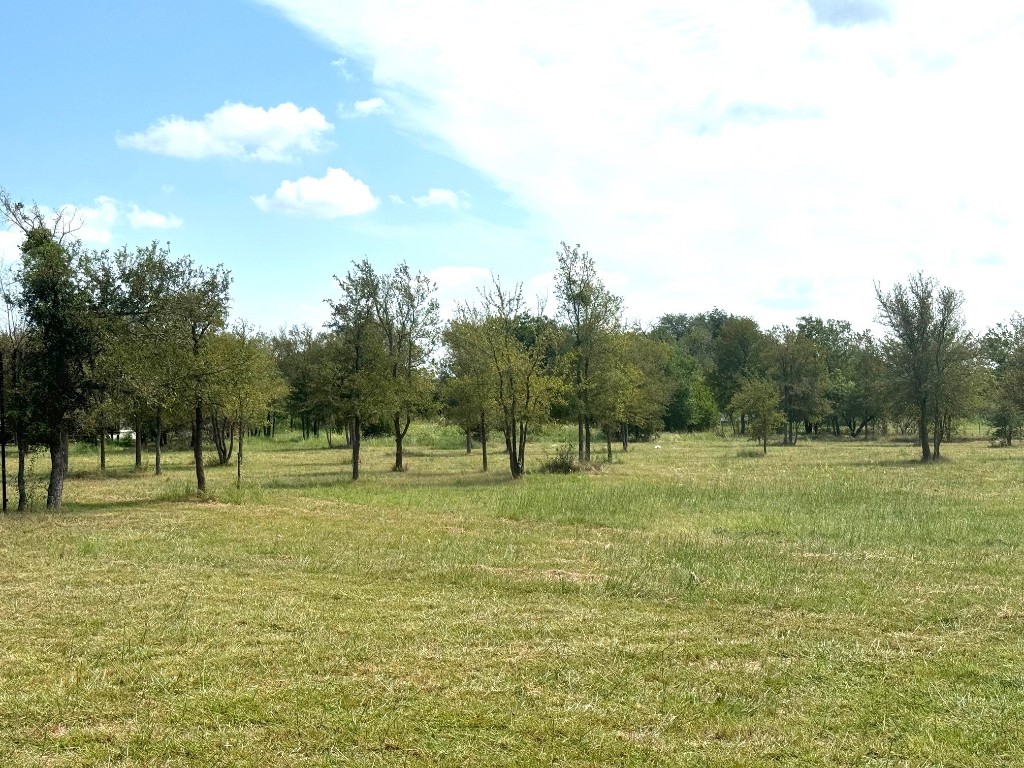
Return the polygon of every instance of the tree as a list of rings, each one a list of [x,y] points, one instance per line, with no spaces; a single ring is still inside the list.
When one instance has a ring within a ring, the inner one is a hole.
[[[879,320],[890,330],[890,336],[882,343],[893,394],[900,401],[913,409],[916,417],[923,461],[940,459],[940,447],[950,420],[956,413],[959,404],[957,395],[962,393],[966,370],[973,356],[972,340],[965,328],[962,310],[963,294],[919,273],[911,276],[906,285],[898,284],[886,294],[876,284],[876,296],[879,306]],[[929,423],[933,430],[933,443],[929,444]]]
[[[712,377],[714,390],[720,406],[725,411],[730,411],[733,396],[747,379],[762,377],[767,374],[767,366],[765,358],[765,338],[755,321],[746,317],[729,317],[721,325],[714,342],[715,371]],[[740,411],[740,433],[744,433],[746,428],[744,412]]]
[[[216,361],[210,353],[211,338],[225,325],[229,299],[230,273],[220,265],[210,268],[195,265],[187,256],[176,261],[163,310],[175,347],[187,351],[182,357],[183,368],[178,374],[184,383],[184,393],[192,413],[192,444],[198,493],[206,493],[206,479],[203,454],[203,435],[205,427],[205,400],[210,381],[217,372]]]
[[[826,383],[825,367],[820,348],[808,336],[787,328],[777,329],[773,354],[773,371],[781,396],[781,404],[786,422],[785,445],[795,445],[797,437],[796,424],[816,422],[826,409],[824,394]]]
[[[480,326],[482,343],[490,363],[494,396],[505,441],[512,478],[521,478],[525,471],[525,450],[530,424],[542,419],[548,412],[557,386],[555,376],[548,370],[547,359],[552,343],[551,327],[539,313],[531,315],[522,298],[522,288],[519,283],[510,291],[502,287],[495,277],[492,288],[481,290],[482,306],[472,314],[473,321]]]
[[[368,288],[371,308],[383,342],[387,374],[378,384],[386,400],[385,408],[391,419],[395,441],[395,471],[404,471],[404,440],[414,416],[426,412],[432,401],[432,377],[428,368],[429,356],[436,344],[440,326],[438,301],[432,296],[437,291],[432,281],[422,273],[412,274],[407,264],[402,262],[388,275],[377,275],[366,259],[354,265],[359,278]]]
[[[669,375],[671,348],[669,343],[652,337],[634,328],[611,337],[609,366],[594,396],[593,411],[604,428],[606,435],[607,457],[611,460],[612,432],[618,431],[623,451],[628,451],[630,426],[635,426],[648,433],[662,428],[667,406],[673,392],[674,383]]]
[[[237,434],[236,485],[241,486],[244,440],[247,430],[266,422],[272,404],[287,394],[287,385],[277,368],[266,338],[253,334],[250,328],[243,322],[228,332],[217,334],[213,340],[215,348],[212,352],[218,360],[218,374],[214,377],[208,397],[225,416],[232,432]]]
[[[587,252],[581,252],[578,244],[571,247],[562,241],[555,281],[559,315],[568,332],[568,348],[564,356],[570,405],[576,416],[578,425],[578,456],[580,463],[591,461],[591,424],[596,415],[596,402],[600,396],[599,390],[610,386],[614,368],[614,340],[621,327],[622,299],[608,291],[597,274],[594,262]]]
[[[785,416],[779,409],[779,393],[774,383],[765,378],[753,378],[745,381],[734,395],[730,404],[732,411],[748,416],[748,433],[751,439],[760,441],[766,455],[768,438],[785,423]]]
[[[369,264],[364,262],[367,269],[358,264],[342,278],[335,276],[342,294],[338,300],[328,300],[334,314],[331,322],[332,336],[328,355],[330,362],[328,384],[330,388],[330,398],[344,418],[350,419],[350,437],[352,480],[359,480],[361,440],[364,420],[382,415],[387,404],[382,392],[382,384],[390,374],[384,353],[384,340],[376,318],[375,307],[376,281]]]
[[[83,263],[88,256],[75,241],[62,246],[48,228],[38,227],[29,231],[21,247],[22,261],[18,302],[26,320],[29,338],[22,374],[26,387],[26,404],[31,420],[38,424],[50,453],[51,465],[47,494],[47,508],[58,508],[62,501],[64,479],[67,471],[69,434],[88,405],[96,386],[92,367],[100,351],[99,309],[94,296],[85,280]]]
[[[494,414],[493,368],[484,337],[484,327],[477,314],[467,307],[460,307],[455,318],[446,325],[442,336],[446,352],[442,365],[442,392],[448,418],[461,426],[466,435],[468,453],[471,448],[471,436],[474,429],[478,432],[481,445],[482,470],[488,472],[488,428]]]

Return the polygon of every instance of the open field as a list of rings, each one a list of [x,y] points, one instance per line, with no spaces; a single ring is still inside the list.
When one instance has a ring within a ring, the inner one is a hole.
[[[348,482],[347,452],[290,439],[248,442],[245,487],[233,490],[233,467],[210,470],[211,501],[190,499],[188,454],[170,453],[162,478],[133,473],[130,453],[114,453],[106,479],[98,476],[96,454],[83,446],[74,453],[63,512],[6,515],[0,524],[0,766],[172,765],[277,766],[378,765],[747,766],[755,765],[986,766],[1024,764],[1024,452],[975,442],[948,443],[942,465],[918,465],[911,443],[821,442],[758,454],[752,443],[710,436],[665,436],[656,444],[640,444],[599,473],[508,480],[504,455],[494,454],[489,476],[459,448],[459,435],[435,428],[411,434],[408,474],[390,474],[388,441],[365,444],[365,480]],[[552,438],[528,452],[553,452]]]

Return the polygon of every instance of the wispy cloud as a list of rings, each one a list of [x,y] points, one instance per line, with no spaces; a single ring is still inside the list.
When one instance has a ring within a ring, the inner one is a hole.
[[[273,162],[294,160],[297,153],[318,151],[324,147],[325,135],[334,128],[316,108],[301,109],[291,102],[267,109],[236,103],[228,103],[198,120],[191,120],[176,116],[163,118],[146,130],[117,138],[118,146],[189,159],[198,159],[220,156]]]
[[[144,209],[134,203],[125,204],[109,196],[98,196],[89,204],[66,204],[59,209],[64,220],[75,225],[73,236],[90,246],[106,246],[112,243],[119,227],[126,223],[133,229],[168,229],[181,227],[184,222],[174,214],[166,214]],[[13,256],[22,240],[21,233],[0,232],[0,250],[6,251],[8,257]],[[43,215],[52,220],[56,213],[54,209],[42,207]]]
[[[183,223],[181,219],[171,214],[164,214],[148,210],[144,210],[133,204],[127,215],[128,220],[131,226],[136,229],[171,229],[181,227]]]
[[[340,168],[329,168],[324,176],[319,178],[307,176],[294,181],[284,180],[271,197],[264,195],[253,197],[253,201],[261,210],[325,218],[334,218],[360,215],[374,210],[379,204],[367,185]]]
[[[438,6],[403,0],[354,0],[343,9],[307,0],[265,0],[346,54],[365,62],[397,125],[437,145],[505,191],[553,241],[578,239],[605,268],[631,276],[624,293],[642,298],[645,311],[699,311],[714,301],[773,323],[793,320],[776,309],[780,295],[797,295],[790,276],[813,271],[811,291],[801,282],[799,299],[811,302],[806,311],[871,323],[873,281],[903,280],[924,259],[937,278],[979,296],[978,316],[1014,303],[1009,276],[993,289],[988,272],[965,267],[976,254],[1012,256],[1024,240],[1023,153],[1024,114],[1007,95],[1012,73],[1024,66],[1024,22],[1011,4],[946,7],[940,14],[929,0],[766,0],[754,3],[682,3],[636,0],[625,17],[617,7],[595,5],[582,15],[574,2],[527,0],[526,5],[487,0],[458,0]]]
[[[441,188],[430,188],[425,195],[413,197],[413,201],[420,207],[446,207],[456,210],[467,205],[461,198],[458,193],[449,189]]]

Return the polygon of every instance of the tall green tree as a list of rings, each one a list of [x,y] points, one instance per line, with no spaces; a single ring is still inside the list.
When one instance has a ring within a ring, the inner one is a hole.
[[[797,426],[817,422],[827,409],[825,394],[827,380],[824,357],[820,348],[809,336],[789,328],[776,329],[772,356],[773,362],[772,369],[781,397],[781,405],[786,421],[785,445],[796,445],[798,431]]]
[[[335,276],[340,290],[340,298],[329,301],[333,315],[330,325],[332,332],[328,353],[330,377],[328,381],[330,399],[341,414],[350,421],[351,476],[358,481],[360,474],[361,442],[364,422],[387,414],[388,400],[383,388],[392,373],[384,352],[385,343],[381,329],[377,322],[375,305],[377,289],[376,277],[366,262],[365,266],[357,264],[342,278]]]
[[[353,265],[361,281],[371,287],[370,298],[374,316],[384,347],[387,374],[378,384],[386,401],[385,408],[390,417],[395,439],[395,471],[404,471],[404,440],[414,417],[426,413],[433,402],[433,376],[429,366],[429,360],[438,340],[440,328],[439,305],[434,296],[436,288],[431,280],[421,272],[413,275],[406,263],[401,263],[389,274],[377,275],[366,259]]]
[[[224,327],[227,317],[231,278],[229,272],[220,265],[211,268],[197,265],[187,256],[177,260],[163,311],[176,348],[185,350],[182,360],[183,368],[179,373],[184,384],[183,391],[191,412],[192,444],[198,493],[205,493],[206,489],[203,443],[206,421],[206,397],[211,380],[218,372],[218,363],[210,348],[215,334]]]
[[[488,472],[488,431],[495,413],[493,368],[484,337],[484,328],[478,314],[466,307],[461,307],[454,318],[445,327],[442,337],[446,352],[442,364],[442,393],[448,418],[462,428],[466,434],[467,452],[471,451],[471,436],[474,431],[478,433],[481,446],[482,470]]]
[[[84,261],[90,257],[75,241],[63,246],[48,228],[39,227],[30,231],[22,245],[22,269],[19,277],[20,289],[18,301],[26,319],[29,341],[23,369],[29,414],[39,427],[50,453],[51,465],[46,502],[48,509],[61,506],[65,475],[67,470],[69,437],[84,413],[97,386],[93,365],[101,350],[100,308],[90,285],[86,283]]]
[[[714,390],[721,409],[732,415],[731,405],[733,396],[748,379],[766,377],[768,372],[767,346],[765,336],[752,318],[729,316],[721,325],[714,342],[715,371],[712,377]],[[741,435],[746,429],[746,413],[739,411]]]
[[[558,388],[558,382],[549,365],[549,355],[553,342],[551,324],[538,313],[530,313],[523,299],[521,284],[509,291],[495,278],[492,287],[481,290],[482,304],[474,316],[474,323],[480,327],[482,343],[490,363],[494,395],[502,431],[504,435],[510,471],[513,478],[521,478],[525,471],[525,452],[530,426],[543,419],[549,412],[553,398]]]
[[[768,438],[785,423],[785,416],[779,408],[779,393],[775,383],[765,378],[751,378],[744,381],[734,395],[730,404],[731,411],[746,415],[748,422],[748,435],[761,443],[766,455]]]
[[[615,377],[615,342],[621,330],[622,299],[609,291],[598,275],[593,259],[577,245],[571,247],[562,241],[555,278],[555,289],[558,302],[558,316],[567,331],[568,345],[563,358],[567,375],[567,391],[570,407],[576,416],[578,428],[578,459],[582,463],[591,461],[591,427],[598,410],[597,403],[602,396],[601,389],[611,390]],[[606,391],[604,400],[611,399]]]
[[[876,285],[876,297],[879,307],[879,319],[890,331],[883,345],[893,395],[915,412],[923,462],[940,459],[940,447],[950,420],[961,406],[967,370],[973,359],[973,345],[962,314],[963,295],[920,272],[911,276],[906,284],[897,284],[887,293]],[[929,441],[929,426],[932,426],[932,442]]]

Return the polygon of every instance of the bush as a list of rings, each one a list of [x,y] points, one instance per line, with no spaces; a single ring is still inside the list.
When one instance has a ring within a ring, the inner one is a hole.
[[[549,459],[542,465],[541,471],[554,474],[569,474],[580,470],[576,446],[573,444],[564,444],[557,448],[553,457]]]

